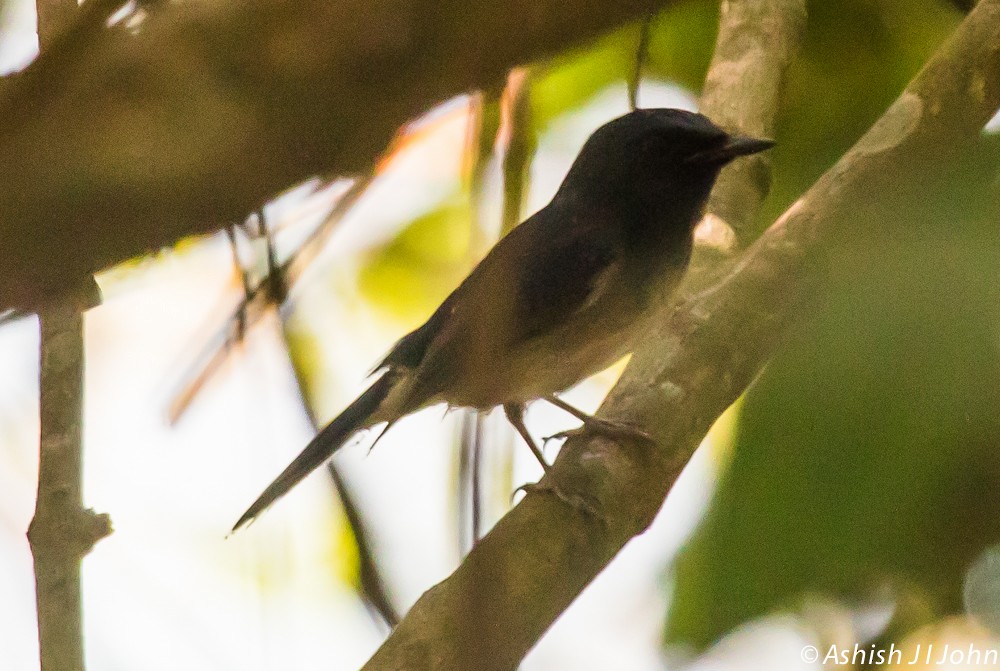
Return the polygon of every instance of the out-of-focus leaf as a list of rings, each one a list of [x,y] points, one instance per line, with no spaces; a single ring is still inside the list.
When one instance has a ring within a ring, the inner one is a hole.
[[[366,300],[406,321],[415,321],[427,317],[461,280],[471,267],[468,250],[472,242],[472,234],[468,199],[456,197],[429,213],[418,218],[389,243],[373,253],[360,272],[359,287]]]
[[[849,148],[888,107],[935,49],[957,25],[961,15],[938,0],[848,0],[832,3],[821,0],[809,0],[808,5],[808,26],[799,56],[790,66],[777,132],[778,145],[771,153],[774,169],[772,192],[759,218],[762,227],[770,223]]]
[[[804,594],[818,591],[849,598],[870,598],[878,586],[923,593],[936,615],[960,610],[962,577],[982,550],[1000,539],[1000,338],[1000,289],[995,280],[1000,263],[1000,238],[984,194],[992,165],[1000,158],[1000,143],[988,139],[964,165],[956,167],[949,182],[887,212],[868,214],[850,224],[851,234],[823,260],[829,269],[829,283],[814,309],[745,397],[731,463],[705,521],[676,563],[676,587],[667,629],[667,641],[703,648],[737,625],[776,609],[794,608]]]
[[[324,365],[323,346],[319,339],[330,334],[319,334],[315,330],[305,327],[296,312],[292,312],[283,329],[283,337],[299,390],[303,398],[303,405],[311,417],[321,405],[317,401],[323,397],[320,391],[329,381],[328,367]]]
[[[669,80],[696,92],[701,90],[712,55],[718,29],[719,3],[705,0],[686,0],[672,5],[665,11],[653,19],[644,69],[645,76]]]
[[[634,73],[637,49],[641,38],[641,22],[635,22],[599,40],[585,51],[568,52],[533,70],[531,112],[537,132],[544,132],[550,122],[561,115],[578,107],[613,82],[628,80]],[[652,19],[644,70],[644,76],[672,81],[695,91],[700,90],[710,59],[717,29],[718,3],[711,0],[684,0],[672,4]]]
[[[638,34],[634,25],[607,35],[585,51],[568,52],[533,70],[530,114],[538,131],[542,132],[552,120],[581,105],[612,82],[624,79],[631,73]]]

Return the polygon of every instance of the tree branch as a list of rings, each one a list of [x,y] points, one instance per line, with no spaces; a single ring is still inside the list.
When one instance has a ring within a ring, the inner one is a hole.
[[[40,51],[47,50],[58,38],[62,32],[73,23],[77,9],[77,3],[66,0],[36,0],[37,31]]]
[[[759,2],[723,2],[720,15],[720,27],[715,50],[702,94],[701,111],[724,128],[758,137],[774,137],[775,123],[786,71],[797,51],[805,29],[806,9],[803,0],[763,0]],[[770,154],[765,152],[736,162],[726,167],[711,195],[708,211],[713,216],[707,223],[711,228],[711,241],[723,252],[748,245],[751,225],[770,186]]]
[[[624,446],[598,438],[570,439],[541,485],[558,481],[560,488],[585,495],[602,513],[602,522],[577,511],[551,496],[530,493],[486,536],[450,578],[426,592],[364,669],[457,669],[458,651],[474,646],[482,669],[512,669],[554,620],[631,538],[649,526],[670,488],[712,423],[750,384],[778,344],[789,321],[821,277],[805,260],[843,229],[844,214],[901,190],[912,177],[915,190],[946,166],[949,158],[973,142],[1000,102],[1000,0],[982,0],[872,129],[731,266],[722,283],[667,312],[658,329],[635,355],[621,380],[602,407],[602,416],[643,426],[660,447]],[[465,618],[471,596],[490,614],[489,627],[471,631]],[[900,165],[909,169],[900,181]]]
[[[0,307],[34,307],[99,269],[241,218],[275,193],[316,174],[366,173],[399,127],[437,102],[473,89],[495,89],[511,67],[545,57],[625,23],[671,0],[518,0],[469,4],[455,0],[221,0],[207,3],[141,3],[137,13],[112,30],[76,31],[9,84],[0,105],[0,241]]]
[[[49,308],[39,316],[41,359],[40,382],[40,442],[39,481],[35,512],[28,530],[28,538],[34,562],[39,639],[42,671],[82,671],[84,666],[80,572],[81,561],[97,541],[111,532],[109,517],[83,508],[82,489],[82,428],[84,355],[83,348],[83,306],[69,302]]]
[[[83,508],[82,485],[84,350],[84,310],[98,301],[85,290],[97,291],[92,281],[81,285],[85,289],[66,296],[39,313],[40,343],[40,372],[39,376],[40,422],[39,475],[35,511],[27,533],[34,566],[41,671],[84,671],[84,657],[80,568],[82,560],[96,542],[111,532],[110,518]],[[61,38],[77,6],[75,0],[37,0],[39,44],[47,49]]]

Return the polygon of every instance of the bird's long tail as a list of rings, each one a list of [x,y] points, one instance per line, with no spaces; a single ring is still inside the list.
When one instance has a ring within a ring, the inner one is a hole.
[[[263,492],[234,525],[233,532],[252,521],[268,507],[285,494],[329,458],[356,433],[377,423],[372,421],[373,415],[388,395],[399,378],[389,370],[375,382],[339,415],[320,431],[303,450]]]

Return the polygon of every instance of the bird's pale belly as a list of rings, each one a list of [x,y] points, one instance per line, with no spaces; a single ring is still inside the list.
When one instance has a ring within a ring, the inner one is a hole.
[[[459,384],[449,390],[448,402],[455,406],[472,407],[485,410],[506,403],[525,403],[565,390],[584,379],[609,367],[631,351],[637,330],[636,323],[642,316],[637,312],[617,310],[605,313],[603,321],[577,320],[549,334],[526,342],[507,352],[501,364],[486,357],[472,365],[476,370],[474,374],[466,374]]]

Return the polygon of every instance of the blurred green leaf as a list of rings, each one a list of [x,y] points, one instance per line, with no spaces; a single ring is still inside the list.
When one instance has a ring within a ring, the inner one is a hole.
[[[961,14],[942,0],[846,0],[836,3],[812,0],[807,3],[808,27],[800,53],[789,69],[777,131],[778,145],[771,154],[774,163],[772,192],[759,218],[761,228],[766,227],[847,150],[889,106],[943,40],[954,30],[961,18]]]
[[[700,92],[714,51],[714,45],[718,31],[719,3],[705,0],[686,0],[672,5],[654,19],[644,71],[646,76],[672,81],[694,92]]]
[[[631,71],[638,36],[637,27],[631,26],[624,29],[616,31],[599,40],[588,49],[565,53],[532,70],[531,116],[538,132],[543,132],[550,122],[568,111],[578,108],[597,93],[616,80],[623,80]]]
[[[993,137],[951,172],[951,179],[892,212],[869,213],[851,222],[848,237],[824,259],[830,280],[808,319],[803,320],[744,400],[732,458],[707,517],[676,563],[676,588],[666,632],[667,641],[704,648],[737,625],[777,609],[794,608],[804,593],[824,592],[848,598],[870,598],[876,588],[891,585],[925,594],[938,615],[960,610],[963,574],[980,551],[1000,540],[1000,360],[1000,290],[995,279],[1000,263],[1000,242],[985,190],[1000,157],[1000,144]]]
[[[359,284],[362,295],[374,305],[406,321],[415,322],[428,316],[459,283],[470,269],[470,249],[473,239],[468,198],[456,196],[436,209],[417,218],[394,239],[371,255],[360,271]]]
[[[568,52],[553,59],[543,66],[533,68],[531,113],[537,133],[543,133],[552,120],[578,107],[613,83],[624,82],[633,73],[640,36],[640,24],[633,23],[604,37],[585,50]],[[710,0],[684,0],[671,5],[653,19],[644,71],[646,77],[670,80],[695,91],[700,90],[712,53],[717,27],[718,3]]]

